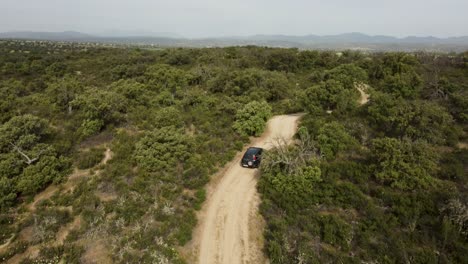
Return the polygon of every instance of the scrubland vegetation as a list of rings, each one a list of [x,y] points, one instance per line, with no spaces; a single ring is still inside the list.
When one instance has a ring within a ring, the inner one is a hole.
[[[466,263],[468,246],[466,233],[467,221],[467,150],[461,142],[466,142],[468,72],[466,55],[400,54],[375,54],[368,57],[357,53],[346,62],[319,67],[306,74],[312,83],[299,92],[304,94],[300,103],[307,115],[302,120],[296,143],[289,147],[283,146],[270,152],[263,165],[259,186],[263,200],[261,211],[267,222],[267,229],[265,233],[266,251],[272,263]],[[367,91],[370,95],[370,101],[361,106],[357,105],[358,91],[353,87],[357,83],[368,84]]]
[[[341,53],[249,47],[150,50],[134,48],[106,48],[69,45],[38,45],[34,42],[0,41],[0,245],[0,260],[7,260],[24,252],[24,262],[41,261],[75,263],[92,259],[99,262],[132,263],[186,263],[176,249],[190,241],[196,221],[196,212],[205,198],[204,184],[249,141],[249,136],[259,136],[263,131],[265,122],[272,114],[304,112],[295,144],[270,151],[264,159],[258,188],[262,198],[261,212],[267,222],[265,251],[272,263],[329,263],[341,262],[394,263],[467,263],[467,164],[466,133],[468,117],[468,54],[386,53],[367,54],[349,51]],[[363,105],[359,104],[358,84],[364,84],[371,100]],[[106,148],[112,152],[112,158],[104,162]]]

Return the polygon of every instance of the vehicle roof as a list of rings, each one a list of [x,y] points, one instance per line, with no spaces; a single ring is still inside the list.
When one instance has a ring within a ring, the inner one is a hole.
[[[246,152],[248,154],[254,154],[260,151],[261,149],[262,151],[262,148],[254,147],[249,147]]]

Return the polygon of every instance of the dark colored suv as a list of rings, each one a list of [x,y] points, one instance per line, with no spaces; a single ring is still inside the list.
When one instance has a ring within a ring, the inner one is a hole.
[[[241,166],[246,167],[254,168],[258,168],[260,164],[261,160],[261,157],[263,150],[262,148],[254,147],[249,147],[243,156],[241,160]]]

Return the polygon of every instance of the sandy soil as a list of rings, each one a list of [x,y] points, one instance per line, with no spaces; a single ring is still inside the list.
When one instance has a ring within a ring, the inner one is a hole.
[[[107,256],[107,252],[109,252],[104,239],[99,239],[89,243],[86,247],[86,250],[84,254],[80,259],[80,263],[87,264],[109,264],[113,262],[108,254]]]
[[[366,104],[369,100],[369,94],[367,94],[367,91],[368,85],[364,84],[361,83],[356,85],[357,90],[360,92],[361,96],[359,102],[360,105],[362,105]]]
[[[265,263],[266,261],[262,251],[263,243],[262,235],[264,222],[257,210],[260,200],[256,189],[257,179],[257,170],[253,169],[242,168],[239,163],[242,153],[239,153],[233,161],[227,165],[219,179],[214,179],[214,186],[208,186],[208,197],[199,215],[199,224],[194,233],[194,238],[190,246],[192,248],[191,257],[202,264],[219,263],[227,263],[231,264],[242,263]],[[297,128],[297,121],[301,115],[285,115],[273,117],[268,123],[267,130],[262,137],[253,140],[251,145],[268,149],[272,147],[274,139],[280,137],[291,140]]]
[[[105,156],[104,158],[101,162],[101,164],[105,164],[103,165],[107,164],[108,161],[112,158],[113,154],[111,150],[109,149],[111,148],[107,148],[105,152]]]

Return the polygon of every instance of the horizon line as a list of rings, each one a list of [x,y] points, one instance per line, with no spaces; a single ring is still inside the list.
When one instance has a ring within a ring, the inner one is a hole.
[[[98,33],[91,33],[84,31],[73,30],[51,31],[22,30],[10,30],[8,31],[1,31],[0,34],[17,33],[57,33],[55,34],[64,33],[77,33],[87,35],[91,37],[114,38],[112,37],[157,37],[161,38],[184,39],[201,39],[224,38],[245,38],[259,36],[268,36],[272,37],[276,36],[289,37],[310,37],[308,36],[325,37],[347,35],[357,34],[370,37],[389,37],[399,39],[404,39],[413,37],[420,38],[431,38],[444,39],[455,38],[468,37],[468,34],[464,35],[455,35],[444,37],[433,35],[418,35],[414,34],[402,36],[401,37],[388,34],[370,34],[357,31],[332,34],[313,34],[315,33],[299,34],[271,33],[272,34],[264,33],[259,33],[244,35],[218,35],[193,37],[189,37],[183,34],[168,31],[154,32],[145,32],[141,34],[137,32],[133,33],[130,31],[126,34]],[[170,35],[172,34],[175,36],[162,36],[165,35]]]

